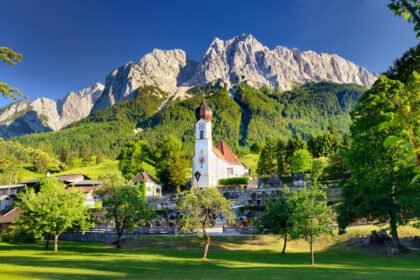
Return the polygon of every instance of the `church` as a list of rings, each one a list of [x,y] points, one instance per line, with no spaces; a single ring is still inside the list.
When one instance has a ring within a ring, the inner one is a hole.
[[[195,109],[195,116],[197,121],[195,125],[195,154],[192,160],[192,186],[195,188],[201,189],[219,185],[219,180],[226,178],[248,176],[249,172],[248,168],[242,163],[237,158],[225,141],[221,140],[216,147],[213,146],[212,141],[212,127],[211,122],[213,114],[211,108],[203,101],[198,108]]]

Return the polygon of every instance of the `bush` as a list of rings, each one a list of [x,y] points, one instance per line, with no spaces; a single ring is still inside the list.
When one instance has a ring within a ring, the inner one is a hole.
[[[235,178],[231,178],[221,179],[219,180],[219,184],[223,186],[236,185],[247,185],[249,180],[249,178],[247,177],[233,177]]]
[[[12,243],[16,242],[29,243],[35,243],[36,239],[34,235],[26,232],[22,230],[17,227],[14,227],[11,231],[7,231],[5,230],[1,233],[0,238],[3,242],[7,242]]]

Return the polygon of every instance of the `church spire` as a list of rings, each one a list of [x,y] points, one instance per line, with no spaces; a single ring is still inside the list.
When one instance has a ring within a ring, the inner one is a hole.
[[[204,100],[203,100],[199,107],[198,106],[195,110],[195,116],[197,121],[200,121],[198,120],[202,119],[207,122],[211,120],[213,115],[212,112],[211,108],[206,104]]]

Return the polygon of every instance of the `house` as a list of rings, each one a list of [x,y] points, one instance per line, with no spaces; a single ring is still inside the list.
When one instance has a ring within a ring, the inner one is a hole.
[[[148,173],[144,172],[137,174],[132,180],[133,184],[144,183],[146,188],[146,196],[149,197],[157,197],[162,195],[162,190],[160,182],[159,182],[152,176]]]
[[[8,229],[15,221],[19,215],[20,211],[20,209],[18,208],[13,208],[13,209],[6,213],[5,215],[1,216],[0,217],[0,232],[8,230]]]
[[[94,192],[102,183],[102,181],[95,180],[91,180],[88,176],[81,174],[71,174],[67,175],[59,175],[55,177],[66,186],[66,188],[74,187],[83,190],[86,197],[85,205],[91,208],[95,207],[96,203],[100,201],[99,197],[95,196]],[[31,187],[35,187],[38,183],[38,179],[28,181],[22,183],[26,185],[26,186]]]
[[[192,184],[194,188],[206,188],[219,185],[219,180],[227,178],[248,176],[249,172],[248,168],[238,160],[236,156],[224,140],[221,140],[215,148],[212,144],[212,126],[211,122],[213,114],[211,108],[203,101],[198,108],[195,109],[196,122],[195,127],[196,131],[195,150],[195,154],[192,160],[192,164],[193,168],[192,173]]]
[[[14,185],[0,185],[0,214],[8,211],[13,208],[14,202],[17,195],[20,191],[24,190],[25,186],[24,184],[16,184]]]

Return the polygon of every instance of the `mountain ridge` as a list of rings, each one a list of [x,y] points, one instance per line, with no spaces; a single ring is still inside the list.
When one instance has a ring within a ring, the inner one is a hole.
[[[160,109],[166,106],[168,101],[176,98],[185,99],[192,97],[187,90],[196,86],[203,86],[216,81],[223,81],[227,90],[239,83],[246,83],[253,87],[258,87],[266,86],[272,89],[289,90],[294,86],[315,82],[328,82],[345,84],[350,83],[366,87],[370,87],[376,79],[376,75],[371,73],[363,67],[357,65],[335,54],[318,53],[279,46],[269,49],[250,34],[243,34],[227,40],[215,38],[211,43],[200,61],[195,61],[184,51],[180,49],[167,50],[155,49],[143,56],[138,63],[130,62],[114,69],[106,78],[105,85],[96,89],[95,94],[84,96],[71,92],[62,99],[56,101],[46,98],[38,98],[26,106],[21,104],[3,108],[0,112],[0,137],[7,138],[28,133],[47,131],[51,130],[56,131],[86,117],[93,112],[101,110],[127,99],[133,99],[138,89],[147,86],[155,86],[162,90]]]

